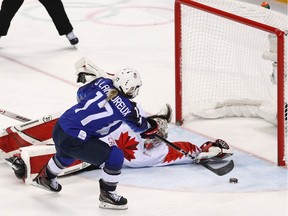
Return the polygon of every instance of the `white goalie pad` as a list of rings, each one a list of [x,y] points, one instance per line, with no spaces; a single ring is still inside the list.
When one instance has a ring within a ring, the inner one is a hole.
[[[25,165],[25,175],[23,179],[26,184],[31,184],[33,180],[43,167],[47,164],[50,159],[56,152],[53,140],[52,139],[52,131],[54,126],[60,115],[60,113],[45,115],[41,118],[36,120],[32,120],[22,124],[14,126],[9,127],[0,133],[0,159],[13,167],[12,163],[6,161],[12,157],[20,157],[24,161]],[[72,164],[61,172],[59,176],[69,174],[80,170],[91,165],[78,160]]]
[[[31,184],[33,180],[38,174],[41,170],[48,162],[51,157],[55,154],[55,149],[54,145],[34,145],[32,146],[31,146],[20,148],[20,158],[24,161],[26,170],[23,180],[26,184]]]
[[[20,156],[24,162],[26,166],[26,172],[24,177],[23,180],[26,184],[30,184],[34,181],[33,180],[48,162],[53,155],[54,155],[56,151],[54,145],[34,145],[32,146],[20,148]],[[77,160],[72,164],[68,167],[62,170],[62,172],[57,176],[61,176],[70,174],[78,171],[90,166],[90,164],[79,160]]]
[[[35,120],[31,120],[22,124],[9,127],[3,130],[0,134],[0,159],[10,158],[14,153],[19,153],[19,148],[22,147],[41,144],[41,145],[46,144],[53,143],[51,136],[54,125],[61,113],[55,113],[53,114],[46,115],[41,118]]]

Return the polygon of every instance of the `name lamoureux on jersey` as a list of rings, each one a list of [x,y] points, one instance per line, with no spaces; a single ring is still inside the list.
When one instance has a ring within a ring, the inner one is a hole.
[[[85,140],[91,136],[95,136],[100,138],[107,135],[118,128],[122,123],[126,123],[134,132],[142,132],[148,129],[148,124],[145,118],[141,116],[136,104],[128,98],[119,92],[116,96],[107,101],[108,94],[112,90],[116,90],[111,79],[103,78],[101,77],[79,88],[77,93],[78,99],[78,103],[66,111],[59,119],[59,123],[64,131],[72,136]]]

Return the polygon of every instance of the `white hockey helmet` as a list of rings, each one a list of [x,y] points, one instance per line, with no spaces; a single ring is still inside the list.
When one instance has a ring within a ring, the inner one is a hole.
[[[138,95],[139,89],[142,84],[142,79],[141,81],[140,74],[135,69],[129,68],[123,68],[116,73],[113,80],[113,85],[120,91],[127,96],[127,97],[132,98],[136,97]]]

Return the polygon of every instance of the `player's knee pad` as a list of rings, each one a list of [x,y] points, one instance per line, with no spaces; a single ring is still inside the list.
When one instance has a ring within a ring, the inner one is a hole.
[[[116,171],[122,170],[121,169],[123,165],[124,159],[124,155],[122,151],[116,146],[112,146],[111,149],[109,156],[105,163],[105,169]]]

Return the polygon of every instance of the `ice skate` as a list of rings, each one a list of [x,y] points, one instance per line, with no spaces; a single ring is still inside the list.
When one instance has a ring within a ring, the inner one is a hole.
[[[101,190],[99,199],[100,203],[99,206],[100,208],[115,209],[119,209],[124,210],[128,208],[127,203],[127,199],[120,195],[119,195],[115,192],[113,192]]]
[[[99,202],[100,200],[99,207],[102,208],[111,209],[115,209],[124,210],[128,208],[127,203],[127,199],[120,195],[115,191],[108,191],[101,189],[100,190]],[[102,185],[105,184],[101,178],[100,180],[100,188],[101,188]]]
[[[46,166],[33,181],[32,185],[37,186],[35,187],[40,187],[40,188],[55,192],[60,192],[62,188],[62,187],[57,181],[57,177],[53,178],[54,179],[50,179],[47,177],[46,170]]]

